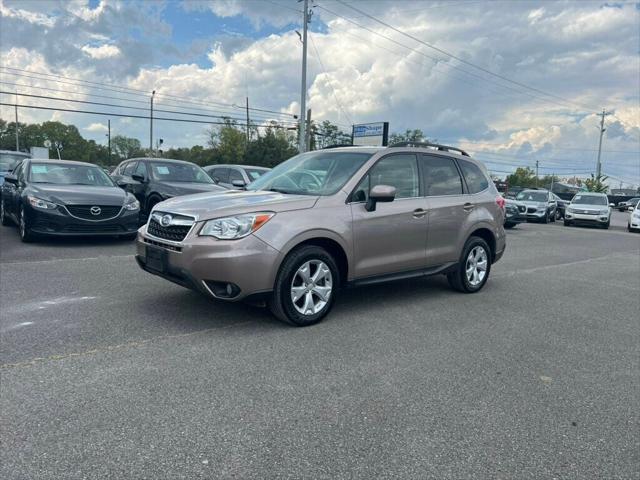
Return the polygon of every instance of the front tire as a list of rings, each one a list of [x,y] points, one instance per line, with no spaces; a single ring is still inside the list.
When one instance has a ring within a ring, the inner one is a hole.
[[[512,229],[516,224],[514,223],[508,222],[504,224],[504,228],[508,229]]]
[[[11,223],[6,213],[5,209],[4,200],[2,200],[4,199],[0,200],[0,223],[4,226],[9,226]]]
[[[602,228],[605,229],[609,229],[610,225],[610,220],[609,220],[604,224],[603,224]]]
[[[491,266],[492,253],[486,241],[480,237],[472,236],[467,241],[463,250],[461,258],[455,271],[448,274],[447,277],[450,285],[453,289],[463,293],[475,293],[481,290],[486,283],[489,277]]]
[[[23,243],[28,243],[33,241],[34,237],[27,223],[24,207],[22,206],[20,207],[19,226],[18,224],[20,238]]]
[[[308,245],[295,249],[285,258],[276,279],[274,290],[269,305],[271,312],[280,320],[295,326],[309,326],[320,322],[329,312],[333,305],[340,281],[339,271],[334,259],[324,248]]]

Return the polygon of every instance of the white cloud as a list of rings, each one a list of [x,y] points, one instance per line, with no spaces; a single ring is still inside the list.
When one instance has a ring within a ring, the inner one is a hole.
[[[89,45],[84,45],[82,49],[86,54],[92,58],[97,59],[103,59],[120,56],[122,52],[120,50],[117,46],[108,44],[104,44],[96,47]]]
[[[91,123],[91,124],[84,128],[83,130],[87,130],[86,131],[98,133],[103,132],[107,132],[108,129],[106,125],[102,123]]]

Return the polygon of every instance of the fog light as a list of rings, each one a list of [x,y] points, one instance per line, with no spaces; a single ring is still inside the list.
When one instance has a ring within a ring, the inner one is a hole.
[[[218,298],[228,298],[228,299],[236,297],[242,290],[236,285],[232,283],[224,282],[212,281],[208,280],[204,282],[207,288],[211,293],[214,296]]]

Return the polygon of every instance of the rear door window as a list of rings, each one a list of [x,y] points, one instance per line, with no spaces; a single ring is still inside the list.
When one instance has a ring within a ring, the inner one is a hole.
[[[458,160],[460,166],[466,181],[469,192],[472,194],[481,192],[485,190],[489,187],[489,182],[487,178],[480,168],[473,163],[463,160]]]
[[[426,155],[422,157],[422,172],[424,183],[425,193],[428,196],[461,195],[463,193],[462,180],[455,162],[452,158]]]

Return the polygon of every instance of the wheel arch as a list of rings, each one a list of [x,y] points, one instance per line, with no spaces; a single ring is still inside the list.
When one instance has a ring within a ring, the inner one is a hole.
[[[465,244],[471,236],[475,236],[481,238],[486,241],[491,251],[491,260],[494,264],[496,253],[496,247],[497,241],[495,235],[491,229],[482,225],[481,227],[475,229],[470,233],[465,241]]]

